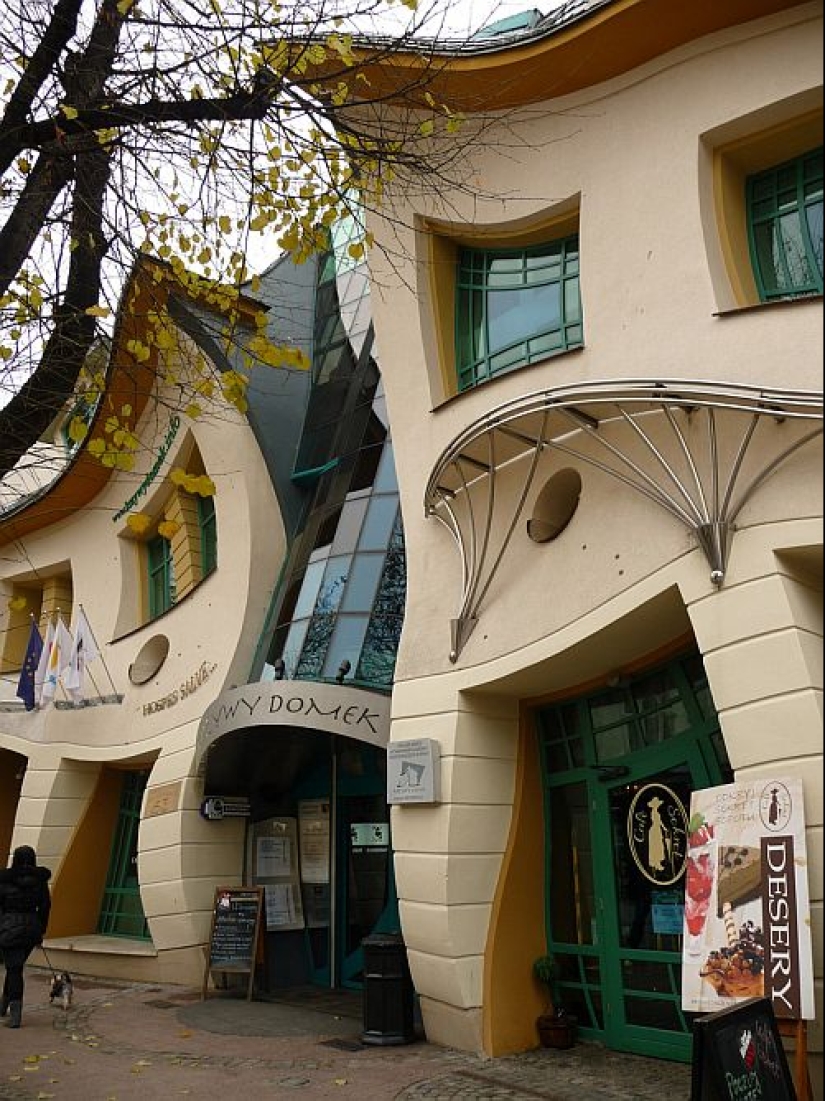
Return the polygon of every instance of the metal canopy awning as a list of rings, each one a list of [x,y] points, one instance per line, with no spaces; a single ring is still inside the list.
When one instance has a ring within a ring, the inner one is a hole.
[[[451,662],[456,660],[477,622],[479,611],[521,516],[543,454],[550,449],[602,471],[646,497],[693,532],[710,565],[712,582],[719,587],[724,579],[736,517],[758,487],[790,456],[822,434],[822,394],[818,392],[764,389],[724,383],[677,380],[630,379],[591,382],[524,395],[492,409],[457,436],[436,461],[425,492],[425,514],[441,521],[452,534],[461,556],[462,578],[458,614],[452,621]],[[500,487],[504,476],[509,480],[506,494]]]

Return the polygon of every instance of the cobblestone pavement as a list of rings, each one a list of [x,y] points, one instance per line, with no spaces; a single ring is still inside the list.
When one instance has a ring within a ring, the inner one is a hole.
[[[322,1012],[316,1007],[213,995],[202,1002],[199,991],[184,987],[77,979],[74,1006],[67,1012],[49,1005],[46,973],[29,968],[22,1029],[0,1028],[0,1098],[18,1101],[115,1101],[192,1096],[248,1101],[271,1097],[324,1101],[331,1098],[376,1101],[657,1101],[687,1101],[691,1087],[688,1066],[618,1055],[593,1044],[579,1043],[568,1051],[541,1050],[491,1061],[421,1042],[398,1046],[362,1046],[360,1015],[342,1003],[340,1012]]]

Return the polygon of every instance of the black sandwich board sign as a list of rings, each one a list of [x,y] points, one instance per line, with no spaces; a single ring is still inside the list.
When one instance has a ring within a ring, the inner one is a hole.
[[[263,906],[263,887],[218,887],[215,892],[212,919],[202,993],[202,998],[206,997],[208,979],[211,971],[227,973],[249,973],[247,1000],[251,1000]]]
[[[770,999],[766,998],[752,998],[740,1002],[734,1007],[694,1019],[693,1025],[693,1047],[691,1101],[798,1101]]]

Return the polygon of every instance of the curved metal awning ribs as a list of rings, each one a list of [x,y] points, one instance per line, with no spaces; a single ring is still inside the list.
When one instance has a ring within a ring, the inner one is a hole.
[[[822,394],[817,392],[763,389],[723,383],[636,379],[603,381],[532,393],[500,405],[469,426],[444,450],[434,467],[425,491],[425,513],[446,525],[458,548],[463,574],[457,615],[452,621],[451,661],[456,660],[476,624],[480,608],[501,564],[534,482],[542,454],[551,449],[597,469],[638,492],[680,521],[694,534],[710,565],[712,583],[723,583],[736,517],[759,486],[787,459],[822,433]],[[517,469],[517,490],[501,494],[499,484]]]

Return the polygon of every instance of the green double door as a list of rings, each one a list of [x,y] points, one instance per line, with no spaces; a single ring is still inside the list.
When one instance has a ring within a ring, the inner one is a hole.
[[[731,776],[700,657],[691,655],[620,685],[538,713],[545,791],[547,839],[547,931],[549,950],[557,957],[561,971],[560,995],[565,1006],[577,1014],[581,1033],[617,1050],[682,1060],[690,1059],[690,1026],[681,1009],[681,949],[690,792],[729,781]]]

